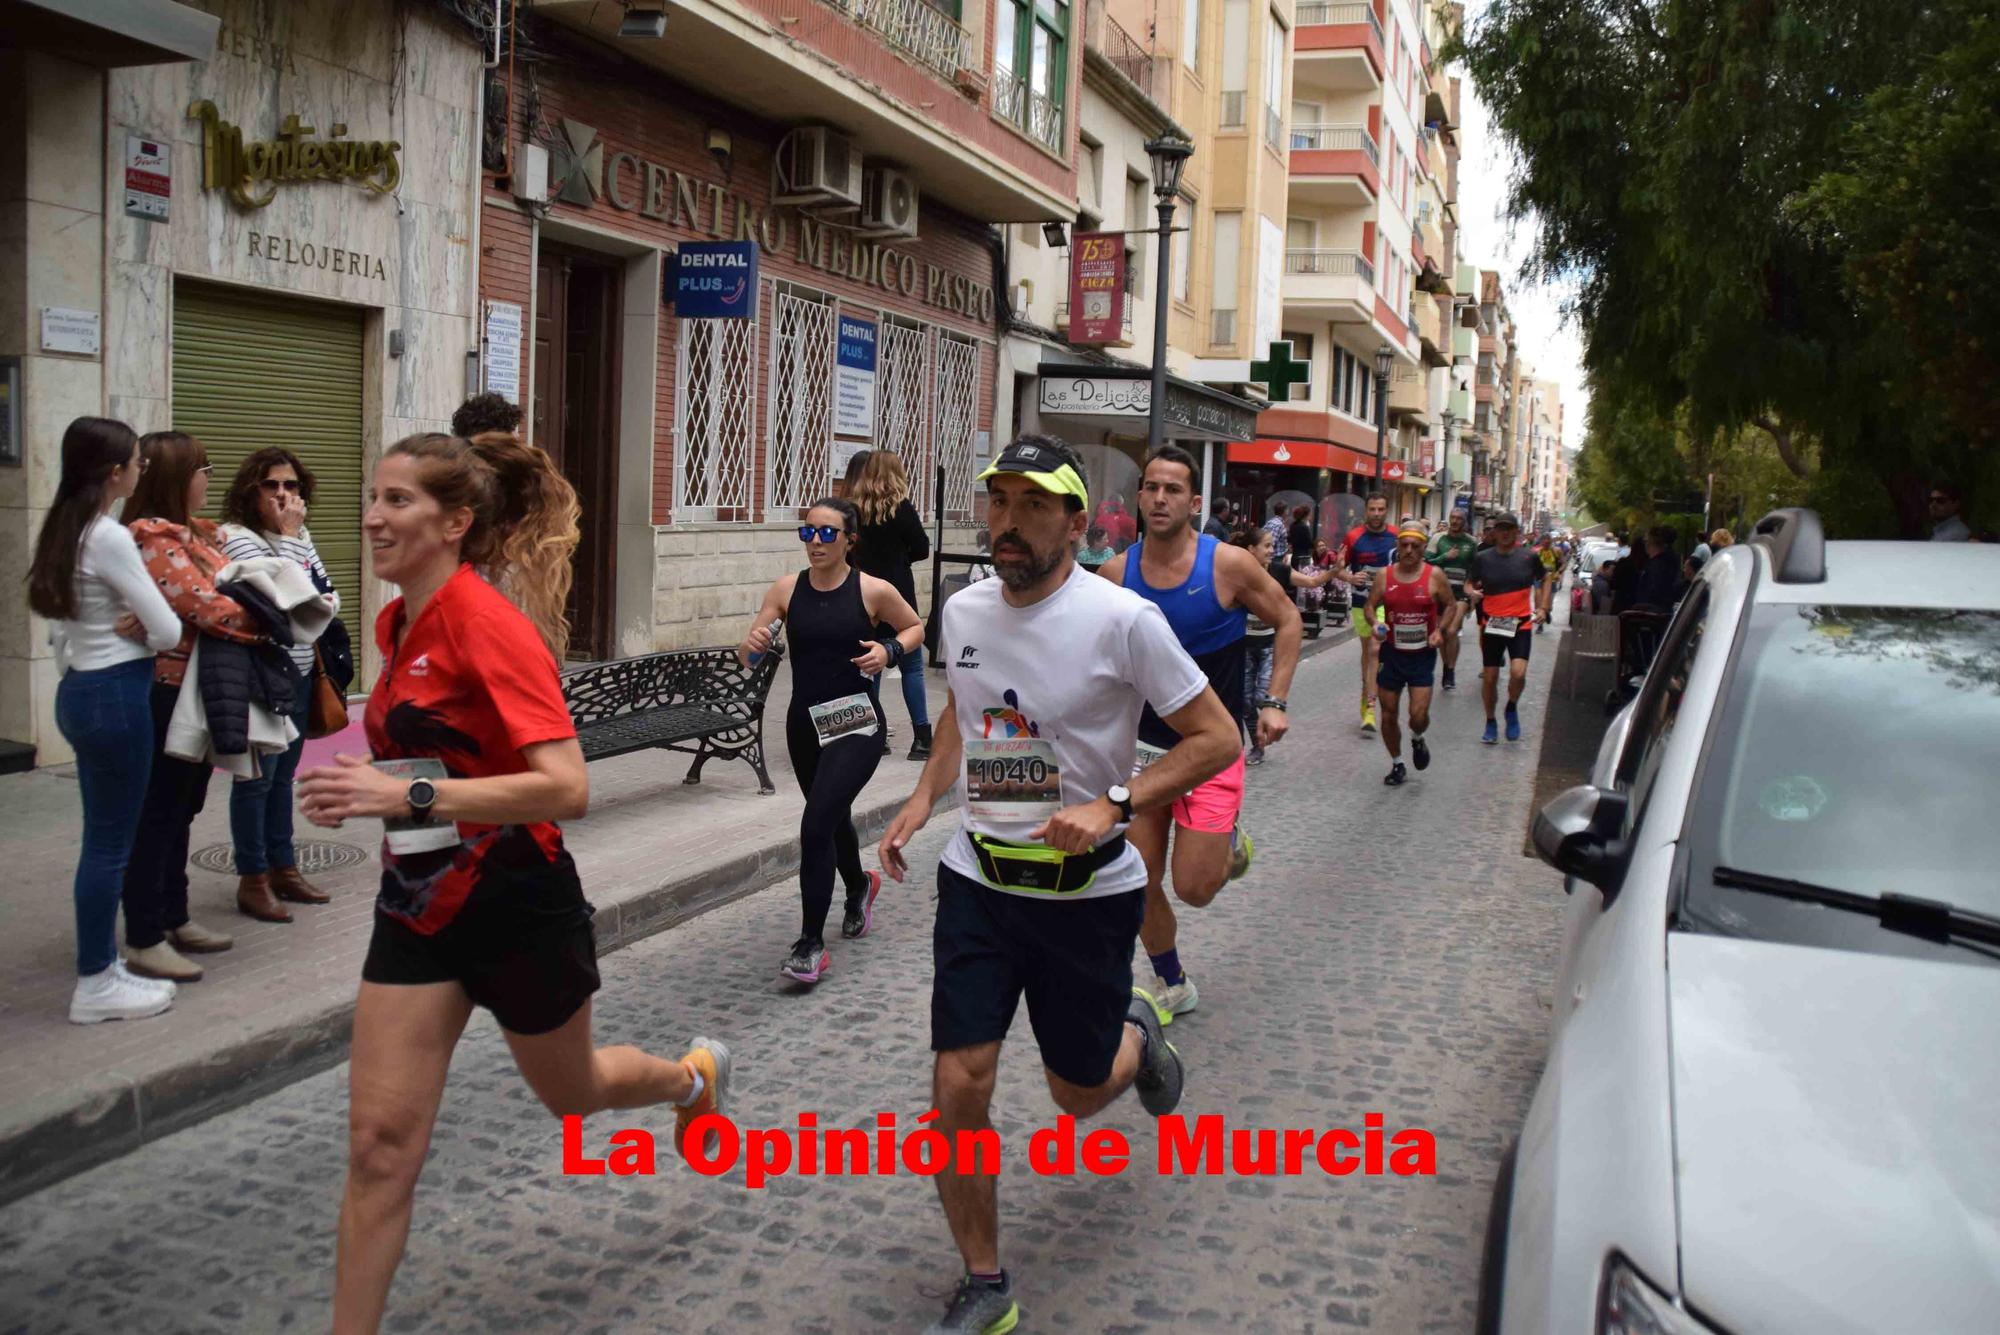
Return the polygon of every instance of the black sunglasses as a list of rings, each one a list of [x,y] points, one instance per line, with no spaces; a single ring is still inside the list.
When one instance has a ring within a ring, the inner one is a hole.
[[[265,491],[275,494],[281,490],[294,493],[298,493],[302,487],[298,479],[279,479],[265,478],[260,483],[261,488]]]
[[[816,540],[823,544],[831,544],[846,533],[843,528],[825,525],[815,526],[807,524],[799,526],[798,533],[799,541],[809,543]]]

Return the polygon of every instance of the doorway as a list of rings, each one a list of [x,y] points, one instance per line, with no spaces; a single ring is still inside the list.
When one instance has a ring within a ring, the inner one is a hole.
[[[537,256],[533,403],[531,422],[534,443],[542,447],[576,491],[581,508],[579,541],[568,607],[571,629],[568,657],[573,660],[592,661],[611,658],[618,449],[618,337],[622,267],[618,259],[543,242]]]

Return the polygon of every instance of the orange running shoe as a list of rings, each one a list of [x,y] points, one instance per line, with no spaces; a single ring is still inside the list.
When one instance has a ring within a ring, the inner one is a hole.
[[[698,1117],[711,1113],[726,1115],[731,1067],[731,1056],[726,1045],[719,1041],[697,1036],[682,1061],[701,1073],[704,1085],[701,1095],[690,1107],[675,1107],[676,1122],[674,1140],[676,1150],[686,1159],[684,1141],[688,1127]],[[704,1151],[711,1157],[718,1152],[721,1136],[719,1130],[709,1129]]]

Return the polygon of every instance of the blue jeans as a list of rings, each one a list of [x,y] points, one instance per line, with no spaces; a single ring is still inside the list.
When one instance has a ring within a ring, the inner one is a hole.
[[[924,645],[920,643],[916,648],[903,655],[900,661],[901,689],[911,723],[917,727],[927,727],[929,723],[926,694]]]
[[[1275,636],[1246,636],[1246,652],[1244,664],[1244,679],[1243,722],[1248,740],[1255,742],[1260,700],[1268,693],[1272,675]]]
[[[56,694],[56,720],[61,733],[75,751],[83,814],[83,835],[73,890],[77,935],[77,969],[80,977],[102,972],[117,960],[116,928],[123,883],[147,787],[153,755],[152,684],[155,660],[148,657],[97,670],[72,670],[63,676]]]
[[[302,755],[310,697],[295,673],[295,699],[299,705],[291,717],[300,734],[283,754],[263,758],[258,778],[234,780],[230,792],[230,819],[235,866],[239,876],[249,876],[297,866],[294,844],[294,777]]]

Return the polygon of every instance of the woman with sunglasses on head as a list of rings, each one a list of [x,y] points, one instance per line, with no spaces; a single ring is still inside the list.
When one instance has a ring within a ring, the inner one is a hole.
[[[859,522],[856,562],[864,573],[888,582],[912,609],[917,605],[912,566],[930,556],[930,541],[923,522],[911,501],[908,476],[900,456],[889,450],[870,451],[859,477],[849,485],[847,499],[854,504]],[[915,735],[906,758],[915,761],[928,759],[932,735],[927,706],[922,639],[899,664],[901,691]],[[882,741],[884,753],[889,752],[886,734]]]
[[[858,514],[850,502],[828,497],[813,504],[798,532],[809,559],[805,570],[778,578],[770,587],[737,656],[745,665],[772,647],[772,623],[784,620],[792,657],[793,689],[786,720],[787,749],[806,802],[800,829],[802,932],[781,966],[782,974],[804,984],[815,984],[831,965],[823,939],[837,870],[846,890],[842,936],[856,940],[872,928],[872,907],[880,886],[880,873],[863,871],[850,808],[880,761],[882,719],[873,678],[922,643],[922,626],[913,608],[889,582],[864,574],[850,563],[857,542]],[[878,638],[881,626],[894,633]]]
[[[313,823],[336,829],[347,819],[385,820],[382,884],[354,1016],[350,1066],[349,1165],[339,1224],[333,1330],[376,1331],[408,1236],[414,1194],[456,1044],[476,1005],[494,1014],[522,1076],[553,1115],[672,1103],[677,1149],[696,1116],[725,1110],[731,1060],[724,1045],[698,1037],[681,1061],[664,1060],[629,1046],[593,1047],[591,998],[600,985],[591,914],[557,820],[582,817],[589,801],[585,763],[558,677],[579,511],[575,493],[544,453],[505,433],[471,439],[420,433],[394,444],[375,468],[363,524],[376,576],[402,589],[375,623],[383,662],[364,720],[374,761],[346,754],[299,777],[303,811]]]
[[[265,763],[255,777],[236,779],[231,788],[230,817],[240,910],[258,920],[283,923],[293,921],[283,902],[326,904],[330,898],[299,873],[293,838],[293,780],[304,746],[315,668],[315,644],[308,642],[289,645],[286,651],[294,672],[294,724],[300,733],[287,751]],[[225,554],[233,561],[278,556],[302,565],[316,588],[332,597],[333,612],[339,613],[338,597],[305,523],[315,484],[314,475],[293,452],[279,447],[266,447],[251,454],[240,466],[224,501],[222,533]]]
[[[133,976],[119,958],[116,935],[119,901],[150,771],[153,655],[179,643],[182,624],[148,575],[130,533],[109,515],[112,507],[132,494],[144,468],[132,428],[112,419],[81,417],[72,422],[63,436],[59,485],[39,535],[28,579],[29,607],[48,620],[60,679],[56,696],[56,724],[74,752],[83,814],[83,836],[73,888],[77,934],[77,979],[68,1014],[76,1024],[148,1017],[168,1009],[175,995],[174,984]],[[141,624],[138,642],[118,629],[130,618]]]
[[[167,735],[198,634],[251,644],[268,640],[251,613],[215,589],[215,577],[228,562],[216,524],[195,514],[206,502],[212,469],[201,441],[181,431],[146,434],[139,443],[146,466],[123,514],[148,571],[184,627],[178,642],[155,659],[152,707],[153,746],[146,795],[123,886],[130,969],[145,976],[177,982],[199,981],[204,971],[181,953],[213,953],[230,949],[234,938],[194,922],[189,918],[187,869],[191,824],[205,804],[212,766],[166,755]]]

